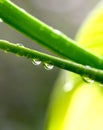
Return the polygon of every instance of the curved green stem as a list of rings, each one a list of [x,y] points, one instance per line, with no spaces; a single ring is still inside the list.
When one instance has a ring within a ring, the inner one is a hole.
[[[68,70],[76,73],[81,75],[82,76],[88,76],[88,77],[97,81],[103,83],[103,71],[101,70],[96,69],[86,66],[80,65],[82,64],[77,64],[77,63],[66,60],[52,56],[36,51],[25,47],[18,44],[14,44],[7,41],[1,40],[0,41],[0,49],[4,50],[5,51],[14,53],[18,55],[23,56],[27,58],[34,59],[38,59],[42,61],[43,62],[54,65],[62,69]]]
[[[56,53],[62,56],[78,63],[91,66],[95,68],[103,69],[103,59],[102,59],[99,57],[94,55],[90,52],[89,51],[84,49],[78,45],[77,45],[75,41],[72,40],[59,31],[52,28],[47,25],[29,14],[25,11],[18,7],[14,4],[8,0],[0,0],[0,16],[3,20],[3,21],[12,26],[29,37],[46,47],[47,47]]]

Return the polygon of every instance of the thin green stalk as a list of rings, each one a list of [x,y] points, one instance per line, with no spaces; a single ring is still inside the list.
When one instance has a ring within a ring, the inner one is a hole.
[[[18,7],[14,4],[8,0],[0,0],[0,16],[3,20],[5,22],[18,30],[26,35],[39,43],[44,46],[50,49],[56,53],[62,56],[78,63],[91,66],[95,68],[103,69],[103,59],[102,59],[99,57],[94,55],[90,52],[77,45],[76,42],[72,40],[59,31],[56,30],[52,28],[47,25],[29,14],[25,11]]]
[[[74,62],[72,62],[68,60],[66,60],[59,58],[49,55],[33,50],[25,47],[18,44],[14,44],[7,41],[1,40],[0,41],[0,49],[1,49],[7,52],[11,52],[17,55],[23,56],[27,58],[34,59],[38,59],[43,62],[46,63],[57,66],[58,67],[62,69],[68,70],[81,75],[82,76],[88,76],[88,77],[97,81],[103,83],[103,71],[101,70],[100,70],[86,66],[84,66],[80,64],[78,64]]]

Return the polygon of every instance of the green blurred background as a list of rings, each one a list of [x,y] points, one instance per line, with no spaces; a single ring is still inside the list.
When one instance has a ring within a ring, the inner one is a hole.
[[[50,71],[45,70],[42,65],[38,66],[34,66],[31,61],[26,59],[22,57],[18,57],[12,54],[5,53],[2,51],[0,51],[0,130],[43,130],[43,127],[45,119],[46,112],[49,101],[50,94],[53,88],[53,84],[55,83],[56,79],[59,74],[60,69],[54,67],[54,69]],[[33,15],[49,25],[63,32],[67,35],[73,39],[79,27],[83,21],[87,14],[94,6],[98,1],[99,0],[13,0],[11,1],[15,3]],[[40,51],[47,52],[48,54],[48,51],[42,48],[29,39],[4,23],[0,23],[0,39],[4,39],[12,42],[25,44],[23,45],[27,47],[33,48]],[[9,16],[9,11],[8,14]]]

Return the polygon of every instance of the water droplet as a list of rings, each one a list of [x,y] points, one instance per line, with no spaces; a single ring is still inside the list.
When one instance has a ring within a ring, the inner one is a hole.
[[[41,61],[37,59],[33,59],[32,62],[34,65],[40,65],[41,63]]]
[[[85,82],[90,83],[95,83],[93,82],[95,81],[87,76],[82,76],[82,78]]]
[[[0,23],[4,22],[3,21],[0,17]]]
[[[83,75],[82,78],[85,82],[90,83],[94,83],[94,80],[88,77],[88,75]],[[89,70],[91,67],[87,65],[85,67]]]
[[[50,64],[46,63],[43,63],[44,67],[46,70],[50,70],[53,69],[54,66]]]

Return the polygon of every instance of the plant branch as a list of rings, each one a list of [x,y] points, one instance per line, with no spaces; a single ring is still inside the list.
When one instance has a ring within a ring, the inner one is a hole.
[[[1,40],[0,41],[0,49],[1,49],[7,52],[11,52],[17,55],[23,56],[30,59],[38,59],[43,62],[56,66],[62,69],[68,70],[81,75],[82,76],[86,76],[90,78],[99,82],[103,83],[103,71],[98,69],[93,68],[86,66],[84,66],[80,64],[78,64],[74,62],[72,62],[68,60],[66,60],[59,58],[49,55],[33,50],[25,47],[18,44],[14,44],[7,41]]]
[[[103,59],[97,56],[92,54],[92,53],[85,49],[81,47],[74,41],[69,38],[59,31],[54,29],[42,22],[36,18],[32,16],[22,9],[18,7],[14,4],[8,0],[0,0],[0,16],[4,22],[10,25],[18,30],[22,33],[36,41],[42,45],[50,49],[56,53],[66,58],[76,62],[84,65],[88,65],[94,67],[94,68],[103,69]]]

